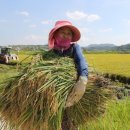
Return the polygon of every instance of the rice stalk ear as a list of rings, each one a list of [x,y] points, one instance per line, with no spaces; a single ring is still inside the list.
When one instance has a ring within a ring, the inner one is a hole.
[[[89,119],[93,119],[97,117],[102,114],[105,110],[105,106],[107,101],[111,96],[110,92],[105,88],[95,86],[95,79],[91,80],[86,87],[86,91],[82,99],[78,103],[73,106],[69,108],[65,109],[65,105],[67,97],[71,91],[76,81],[77,77],[75,66],[72,59],[68,57],[60,57],[51,52],[45,52],[41,55],[43,59],[34,58],[30,66],[28,66],[15,77],[14,77],[7,82],[1,85],[0,104],[0,113],[1,113],[0,117],[3,121],[3,128],[9,128],[13,130],[44,130],[42,129],[49,130],[60,130],[61,126],[64,119],[64,115],[65,111],[69,122],[73,122],[78,125],[82,125],[86,123]]]

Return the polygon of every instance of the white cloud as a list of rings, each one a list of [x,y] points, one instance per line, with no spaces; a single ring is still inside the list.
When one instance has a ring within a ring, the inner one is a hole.
[[[100,19],[100,16],[95,14],[90,14],[92,15],[87,15],[87,20],[91,22],[91,21],[95,21]]]
[[[70,19],[78,20],[86,18],[87,15],[83,12],[77,11],[73,11],[75,12],[68,12],[66,13],[67,17],[72,18]]]
[[[89,14],[79,11],[76,11],[72,12],[67,12],[66,15],[68,18],[75,20],[80,20],[84,19],[90,22],[95,21],[100,19],[100,16],[96,14]]]
[[[28,16],[29,16],[29,12],[25,11],[23,11],[19,13],[21,14],[19,15]]]
[[[108,32],[112,31],[112,28],[104,28],[106,29],[101,29],[100,32]]]
[[[36,24],[32,24],[28,27],[32,28],[36,28],[38,26]]]
[[[53,21],[49,20],[44,20],[40,22],[42,23],[40,24],[49,24]]]

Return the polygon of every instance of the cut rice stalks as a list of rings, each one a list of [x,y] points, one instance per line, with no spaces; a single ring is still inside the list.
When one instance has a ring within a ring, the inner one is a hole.
[[[107,101],[112,98],[112,92],[108,89],[103,87],[99,87],[95,85],[95,79],[90,79],[86,87],[86,91],[82,99],[78,103],[71,107],[65,109],[65,103],[68,95],[71,91],[77,79],[77,72],[74,63],[72,59],[68,57],[60,57],[56,55],[52,52],[44,52],[44,54],[36,56],[32,61],[29,66],[28,66],[17,76],[12,78],[6,83],[1,85],[0,104],[0,108],[1,126],[3,130],[7,130],[8,127],[11,130],[60,130],[61,128],[62,121],[66,112],[67,117],[68,121],[76,123],[76,125],[83,125],[90,119],[94,119],[103,113],[104,113]]]

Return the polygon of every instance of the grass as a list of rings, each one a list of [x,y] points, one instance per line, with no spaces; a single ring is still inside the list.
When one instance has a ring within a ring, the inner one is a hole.
[[[15,76],[13,75],[17,74],[17,71],[16,66],[8,65],[0,64],[0,82],[1,82],[5,80],[10,77]]]
[[[130,128],[130,100],[128,99],[123,99],[125,100],[114,101],[109,103],[108,108],[104,116],[94,121],[89,122],[86,126],[87,126],[86,128],[82,128],[79,130],[129,130]]]
[[[130,77],[130,54],[85,54],[86,59],[87,58],[89,65],[95,69],[97,71],[95,72],[107,73],[111,73],[123,75],[129,77]]]

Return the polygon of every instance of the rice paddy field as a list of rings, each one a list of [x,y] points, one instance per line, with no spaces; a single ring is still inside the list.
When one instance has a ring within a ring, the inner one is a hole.
[[[127,99],[126,97],[126,99],[114,101],[109,102],[106,113],[102,116],[98,118],[95,117],[95,120],[89,121],[84,128],[80,126],[80,130],[130,130],[130,99]],[[88,62],[89,66],[93,68],[93,70],[97,73],[108,73],[124,75],[125,76],[130,77],[130,54],[85,54],[85,56]],[[21,67],[25,66],[31,61],[33,52],[20,52],[19,55],[20,61],[15,65],[8,65],[0,64],[0,82],[2,82],[6,79],[17,74],[19,71]]]
[[[130,54],[85,54],[85,56],[88,62],[89,66],[93,67],[95,72],[100,73],[98,72],[103,73],[107,73],[118,74],[123,75],[129,77],[130,77]]]

